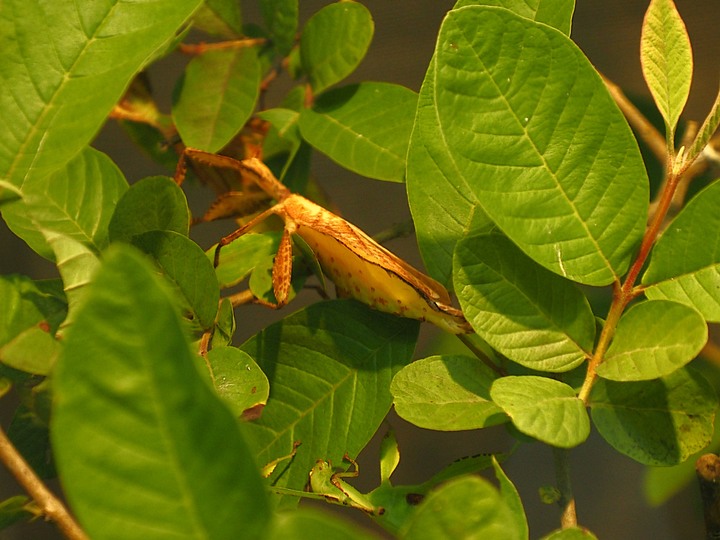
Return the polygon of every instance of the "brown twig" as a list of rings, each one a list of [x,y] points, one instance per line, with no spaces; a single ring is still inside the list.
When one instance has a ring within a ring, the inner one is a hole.
[[[265,44],[268,40],[265,38],[245,38],[247,39],[232,40],[219,42],[207,43],[203,42],[195,44],[191,44],[181,43],[178,47],[178,49],[181,53],[191,55],[198,55],[209,51],[229,49],[246,48]]]
[[[706,532],[706,539],[710,540],[720,538],[720,458],[714,454],[705,454],[696,461],[696,473],[703,503]]]
[[[89,540],[89,538],[77,523],[60,500],[55,496],[39,478],[7,437],[4,431],[0,427],[0,459],[20,484],[34,500],[44,515],[55,523],[65,537],[71,540]]]

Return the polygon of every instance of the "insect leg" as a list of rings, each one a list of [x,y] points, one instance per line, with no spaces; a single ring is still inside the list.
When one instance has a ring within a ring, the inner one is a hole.
[[[215,250],[214,261],[214,266],[217,267],[219,263],[220,253],[221,248],[231,243],[271,215],[271,214],[280,213],[281,205],[279,204],[264,211],[256,216],[248,222],[232,233],[220,239]]]

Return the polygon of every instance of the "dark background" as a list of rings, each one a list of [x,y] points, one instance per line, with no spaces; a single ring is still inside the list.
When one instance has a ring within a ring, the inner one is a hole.
[[[603,539],[690,539],[703,537],[702,517],[696,485],[692,485],[661,508],[649,508],[642,497],[642,466],[612,450],[595,432],[587,443],[572,451],[572,475],[580,522]],[[435,0],[365,0],[375,20],[375,37],[364,62],[350,79],[394,82],[419,91],[442,18],[454,2]],[[598,69],[632,95],[649,95],[640,72],[639,45],[642,18],[649,2],[643,0],[579,0],[573,24],[573,38]],[[418,430],[391,414],[389,422],[397,432],[403,459],[393,479],[395,483],[419,483],[454,459],[472,454],[505,450],[510,444],[503,427],[475,432],[441,433]],[[410,218],[403,186],[359,178],[317,155],[313,162],[314,174],[346,218],[372,234]],[[675,0],[688,29],[695,57],[695,74],[685,118],[703,121],[718,88],[718,69],[720,1]],[[559,526],[557,508],[539,503],[538,487],[555,484],[551,452],[546,446],[526,445],[504,467],[519,489],[528,514],[532,538],[537,538]],[[151,174],[169,174],[140,154],[116,126],[109,124],[98,137],[94,146],[108,153],[116,161],[130,182]],[[55,277],[55,267],[38,257],[8,231],[0,220],[1,273],[23,273],[34,278]],[[151,68],[152,84],[167,108],[174,84],[186,59],[176,55]],[[2,540],[59,538],[52,525],[38,523],[31,526],[17,526],[0,533]],[[377,439],[363,452],[358,487],[365,491],[377,484]],[[241,342],[268,321],[297,309],[298,303],[278,314],[256,307],[247,319],[259,319],[256,327],[243,329],[238,338]],[[408,239],[391,242],[389,248],[416,265],[421,265],[414,240]],[[210,246],[227,228],[207,227],[194,233],[201,245]],[[0,498],[20,492],[4,469],[0,467]],[[329,1],[302,0],[300,13],[303,21]],[[255,2],[247,1],[243,3],[245,22],[260,21]],[[0,420],[6,426],[14,404],[6,397],[0,404]],[[423,344],[433,341],[433,329],[423,329]],[[344,512],[367,526],[370,522],[357,512]],[[304,293],[299,300],[312,301],[315,297]]]

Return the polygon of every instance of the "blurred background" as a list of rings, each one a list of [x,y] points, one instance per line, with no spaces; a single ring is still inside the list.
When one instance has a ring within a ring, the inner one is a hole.
[[[693,484],[659,508],[648,507],[642,492],[644,467],[614,451],[594,432],[587,443],[572,451],[571,473],[577,502],[579,522],[603,539],[632,539],[681,540],[705,537],[697,485]],[[438,0],[364,0],[375,21],[375,37],[364,62],[348,81],[375,80],[401,84],[419,91],[441,21],[454,2]],[[648,96],[640,69],[639,52],[640,30],[648,0],[579,0],[575,13],[572,37],[597,68],[632,96]],[[474,432],[447,433],[427,432],[411,426],[391,413],[387,423],[397,432],[402,459],[393,479],[395,484],[420,483],[452,461],[465,456],[507,450],[511,442],[503,427]],[[403,186],[358,177],[316,154],[313,163],[313,174],[346,218],[372,235],[410,218]],[[685,118],[703,121],[718,89],[720,41],[717,30],[720,19],[720,1],[675,0],[692,40],[695,62],[695,74]],[[525,504],[532,538],[538,538],[559,526],[557,507],[540,504],[538,488],[554,484],[552,452],[546,447],[536,444],[526,445],[504,465],[507,474],[517,486]],[[139,152],[117,126],[110,122],[102,131],[93,145],[114,159],[131,183],[150,174],[170,174]],[[21,273],[36,278],[56,277],[55,267],[32,252],[0,222],[1,273]],[[150,79],[165,111],[169,111],[170,95],[187,59],[176,53],[151,68]],[[296,302],[279,313],[250,306],[248,315],[238,316],[238,343],[246,339],[269,322],[298,309],[305,302],[317,300],[315,295],[304,292]],[[373,489],[379,481],[377,466],[379,439],[374,440],[360,457],[361,473],[356,486],[363,491]],[[61,538],[52,525],[40,523],[13,527],[0,533],[0,539],[15,540]],[[414,239],[393,240],[387,247],[415,265],[422,266]],[[209,247],[233,227],[226,225],[204,227],[192,233],[203,247]],[[0,499],[21,492],[4,469],[0,467]],[[301,23],[329,1],[305,0],[301,2]],[[255,1],[242,2],[245,22],[261,21]],[[437,337],[432,329],[425,328],[417,357],[422,357]],[[6,426],[15,404],[7,398],[0,402],[0,421]],[[360,524],[370,527],[370,521],[358,512],[346,511],[343,515],[359,519]],[[191,200],[191,205],[198,210],[202,202]]]

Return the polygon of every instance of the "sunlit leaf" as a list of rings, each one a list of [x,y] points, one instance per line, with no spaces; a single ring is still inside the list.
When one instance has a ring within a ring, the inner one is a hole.
[[[691,305],[700,312],[708,322],[720,322],[720,239],[716,233],[720,228],[720,214],[716,211],[720,204],[720,181],[716,181],[694,196],[665,230],[653,249],[649,266],[642,279],[643,285],[647,287],[644,292],[647,297],[653,299],[667,299]]]
[[[72,0],[60,0],[49,2],[11,0],[0,3],[0,49],[4,52],[0,65],[0,103],[5,127],[3,142],[0,146],[0,176],[19,186],[30,177],[38,179],[61,167],[87,145],[99,129],[133,77],[165,42],[173,38],[176,31],[200,4],[200,0],[142,0],[131,2],[110,1],[83,5],[83,10]]]
[[[705,344],[708,336],[707,326],[701,315],[693,308],[674,302],[662,300],[640,302],[630,308],[620,319],[612,342],[605,356],[605,360],[597,368],[596,373],[604,378],[619,381],[633,381],[654,379],[666,375],[688,363],[695,358]]]
[[[456,246],[455,267],[455,289],[466,317],[478,334],[494,348],[512,360],[532,369],[555,372],[567,371],[580,364],[592,351],[595,332],[595,320],[587,299],[574,284],[538,265],[506,238],[497,234],[465,238]]]
[[[344,167],[364,176],[383,180],[404,181],[407,149],[417,103],[417,95],[405,87],[384,83],[365,82],[331,90],[319,97],[311,108],[303,109],[300,115],[299,124],[302,135],[313,146]]]
[[[422,428],[447,431],[458,430],[477,429],[505,422],[507,418],[499,407],[490,400],[489,388],[497,375],[477,359],[465,356],[434,356],[416,361],[401,370],[394,378],[390,389],[393,395],[395,409],[399,416]]]
[[[585,441],[590,433],[590,422],[584,405],[571,387],[559,381],[543,377],[531,376],[508,376],[496,380],[491,388],[490,394],[494,402],[508,414],[520,432],[554,446],[564,448],[571,448]]]

